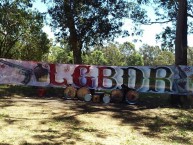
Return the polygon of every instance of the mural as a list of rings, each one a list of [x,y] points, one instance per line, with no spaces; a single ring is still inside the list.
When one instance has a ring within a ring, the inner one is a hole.
[[[102,90],[125,89],[122,87],[130,88],[140,92],[164,93],[181,94],[193,94],[193,66],[123,66],[107,66],[87,65],[65,64],[49,64],[44,62],[24,61],[8,59],[3,59],[3,57],[0,61],[0,84],[7,84],[28,85],[32,86],[55,87],[61,87],[65,88],[70,85],[77,88],[86,87],[90,89]]]

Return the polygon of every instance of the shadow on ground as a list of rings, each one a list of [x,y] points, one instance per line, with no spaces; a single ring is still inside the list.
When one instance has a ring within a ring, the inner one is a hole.
[[[93,142],[84,139],[83,135],[88,133],[93,134],[94,137],[105,138],[110,134],[93,127],[85,127],[85,122],[78,118],[79,115],[94,114],[103,115],[107,115],[112,118],[120,121],[119,126],[131,126],[134,130],[143,135],[149,138],[155,138],[172,143],[186,144],[188,145],[192,144],[193,132],[193,109],[188,109],[172,108],[169,106],[168,99],[169,99],[167,95],[154,95],[150,94],[142,95],[137,105],[130,105],[123,103],[117,104],[109,103],[111,104],[95,103],[90,102],[88,103],[75,100],[74,101],[64,100],[61,99],[61,96],[53,97],[59,92],[54,92],[50,91],[53,92],[46,97],[37,99],[37,95],[28,96],[29,98],[35,100],[29,103],[28,99],[22,99],[22,97],[14,100],[14,97],[1,97],[1,101],[0,108],[5,109],[15,106],[20,106],[23,104],[28,103],[28,108],[31,114],[26,114],[23,111],[23,115],[15,117],[5,113],[0,113],[0,121],[4,123],[4,124],[0,126],[1,131],[6,126],[12,126],[20,122],[26,122],[31,121],[36,123],[35,126],[39,126],[31,129],[29,134],[36,142],[31,142],[27,139],[21,140],[20,144],[74,144],[78,141],[84,144],[92,144]],[[36,109],[40,106],[44,107],[44,111]],[[55,103],[56,100],[59,100],[60,104]],[[28,94],[24,93],[22,96],[26,96]],[[18,130],[25,126],[25,125],[20,128],[17,128]],[[58,108],[55,111],[54,107]],[[46,117],[48,114],[51,116]],[[18,100],[19,104],[16,104]]]
[[[165,97],[164,96],[152,98],[152,96],[148,97],[145,97],[149,99],[144,102],[142,98],[137,105],[119,104],[108,104],[108,105],[92,103],[78,104],[71,107],[72,110],[76,110],[77,114],[75,115],[82,114],[88,114],[97,113],[100,115],[108,113],[106,112],[111,112],[110,114],[112,118],[116,119],[121,120],[120,126],[131,125],[133,129],[137,131],[141,134],[150,138],[156,138],[173,143],[186,144],[192,144],[193,140],[192,141],[193,135],[193,110],[189,109],[173,108],[169,106],[168,101],[168,97],[165,98],[165,102],[161,97]]]

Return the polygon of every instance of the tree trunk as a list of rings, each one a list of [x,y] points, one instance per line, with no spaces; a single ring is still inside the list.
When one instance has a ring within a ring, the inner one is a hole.
[[[81,50],[82,47],[81,46],[77,40],[73,42],[75,43],[72,44],[73,56],[74,60],[74,64],[82,64]]]
[[[78,37],[76,33],[75,27],[72,26],[70,30],[70,38],[69,42],[70,48],[73,52],[74,65],[75,64],[82,64],[81,52],[82,46],[79,42]]]
[[[82,60],[81,55],[82,45],[80,41],[79,42],[79,38],[76,30],[74,18],[73,11],[73,7],[71,6],[73,2],[72,0],[68,6],[67,5],[68,10],[67,8],[68,25],[69,30],[70,34],[69,43],[70,47],[73,52],[74,64],[82,64]]]
[[[77,37],[76,34],[72,34],[71,32],[70,36],[71,34],[69,42],[70,48],[73,52],[73,59],[74,59],[73,63],[76,64],[82,64],[81,52],[82,46],[80,42],[79,42]]]
[[[175,64],[178,65],[187,65],[187,0],[179,0],[179,7],[177,19],[176,35],[175,46]]]
[[[188,29],[187,22],[187,0],[179,0],[179,6],[177,18],[176,34],[175,45],[175,65],[187,65],[187,30]],[[186,107],[187,104],[189,104],[188,97],[187,95],[176,95],[172,94],[171,97],[171,104],[174,106]]]

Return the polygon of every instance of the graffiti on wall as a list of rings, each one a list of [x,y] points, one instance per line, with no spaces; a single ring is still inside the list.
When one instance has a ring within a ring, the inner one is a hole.
[[[65,64],[51,64],[43,62],[25,61],[16,60],[8,59],[0,59],[0,84],[7,84],[28,85],[33,86],[56,87],[61,87],[65,88],[69,85],[71,85],[78,88],[83,87],[87,87],[91,89],[102,90],[110,90],[118,88],[122,89],[121,88],[123,84],[128,87],[136,90],[139,92],[166,93],[175,93],[182,94],[193,93],[193,66],[123,66],[107,66],[87,65]]]

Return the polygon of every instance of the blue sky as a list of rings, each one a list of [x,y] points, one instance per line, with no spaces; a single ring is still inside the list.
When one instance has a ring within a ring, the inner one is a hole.
[[[147,44],[153,46],[160,46],[160,42],[156,42],[155,38],[156,34],[159,34],[165,28],[159,24],[152,24],[154,25],[150,25],[142,26],[142,27],[144,30],[143,35],[140,39],[143,41],[141,42],[137,42],[135,43],[131,41],[133,41],[136,37],[131,37],[133,36],[122,38],[122,37],[115,39],[115,41],[120,43],[127,42],[132,42],[134,44],[135,44],[137,50],[138,49],[144,44]],[[41,12],[46,12],[47,10],[47,8],[45,4],[41,3],[41,0],[36,0],[33,6],[33,7],[37,9]],[[43,31],[47,33],[49,38],[54,38],[54,32],[52,31],[50,26],[46,25],[45,25],[43,29]],[[131,29],[132,23],[129,19],[125,19],[123,28],[129,30]],[[188,46],[193,47],[193,35],[189,35],[191,36],[188,36]]]

